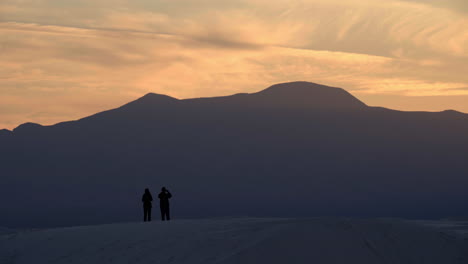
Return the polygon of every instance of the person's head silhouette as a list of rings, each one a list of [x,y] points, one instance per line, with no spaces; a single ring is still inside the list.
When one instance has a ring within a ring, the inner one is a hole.
[[[166,192],[168,190],[164,187],[162,187],[161,191],[164,192]]]
[[[145,190],[145,193],[149,193],[149,189],[147,187]]]

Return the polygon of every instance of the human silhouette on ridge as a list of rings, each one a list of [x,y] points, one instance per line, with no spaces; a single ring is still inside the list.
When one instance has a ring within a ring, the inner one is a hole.
[[[144,222],[149,221],[151,221],[151,215],[152,203],[153,199],[151,194],[148,188],[146,188],[144,193],[142,197],[143,206],[144,212]]]
[[[164,186],[161,190],[161,192],[158,196],[158,197],[160,200],[160,205],[161,215],[162,221],[169,220],[170,220],[170,213],[169,204],[169,200],[172,196],[172,195]]]

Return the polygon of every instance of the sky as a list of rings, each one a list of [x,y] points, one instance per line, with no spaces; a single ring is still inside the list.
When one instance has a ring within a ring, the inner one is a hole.
[[[368,105],[415,111],[436,111],[452,109],[468,113],[468,0],[232,0],[228,1],[210,0],[1,0],[0,6],[0,128],[12,129],[24,122],[33,122],[47,125],[80,118],[101,111],[117,107],[150,92],[165,94],[178,98],[219,96],[243,92],[256,92],[276,83],[292,81],[307,81],[344,88]]]

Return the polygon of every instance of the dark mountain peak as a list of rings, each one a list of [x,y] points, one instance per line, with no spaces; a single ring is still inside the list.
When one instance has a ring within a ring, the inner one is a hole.
[[[340,88],[331,87],[311,82],[301,81],[294,81],[296,82],[291,82],[281,83],[275,84],[259,92],[260,93],[273,93],[284,92],[287,90],[288,93],[295,92],[306,92],[310,91],[310,89],[342,89]]]
[[[23,124],[22,124],[17,127],[14,129],[13,130],[14,133],[20,133],[27,132],[25,133],[32,132],[35,130],[35,129],[43,127],[42,125],[36,123],[28,122]]]
[[[118,108],[105,111],[83,118],[78,121],[91,122],[102,122],[106,120],[115,120],[128,118],[133,119],[146,117],[147,114],[172,105],[179,102],[179,100],[175,98],[165,95],[153,93],[147,93],[147,94]],[[127,116],[121,113],[126,113],[134,116]]]
[[[466,113],[461,112],[454,110],[445,110],[440,112],[439,113],[439,114],[447,118],[453,118],[460,119],[458,118],[464,119],[468,118],[468,114]]]
[[[171,105],[175,103],[179,102],[179,100],[175,98],[165,95],[153,93],[148,93],[142,97],[123,106],[120,108],[143,108],[154,107]]]
[[[347,108],[345,109],[353,108],[355,109],[368,107],[364,103],[359,100],[343,89],[321,85],[314,83],[306,82],[300,81],[302,82],[293,82],[277,84],[257,93],[253,94],[252,95],[279,105],[285,105],[298,106],[312,108],[326,108],[328,109],[333,108],[340,109]]]
[[[466,114],[455,110],[450,109],[448,110],[441,111],[441,113],[446,114],[451,114],[460,115],[464,115]]]
[[[12,134],[12,131],[11,131],[7,129],[1,129],[0,132],[0,136],[4,135],[8,135]]]
[[[153,104],[156,103],[164,103],[180,101],[177,99],[166,95],[154,93],[147,93],[147,94],[140,98],[132,102],[144,103],[142,104],[149,103]]]

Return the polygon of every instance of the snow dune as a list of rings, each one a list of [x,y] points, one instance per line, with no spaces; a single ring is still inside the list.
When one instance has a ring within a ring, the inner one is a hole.
[[[216,263],[220,264],[241,263],[266,263],[270,264],[281,263],[357,263],[361,264],[392,263],[433,263],[448,264],[455,263],[464,264],[468,263],[468,243],[467,238],[452,232],[443,232],[436,227],[402,220],[382,219],[363,220],[326,218],[298,219],[269,219],[240,218],[234,219],[180,220],[168,222],[134,223],[62,228],[13,233],[0,235],[0,264],[45,263],[84,263],[89,264],[100,263],[182,263],[199,264]]]

